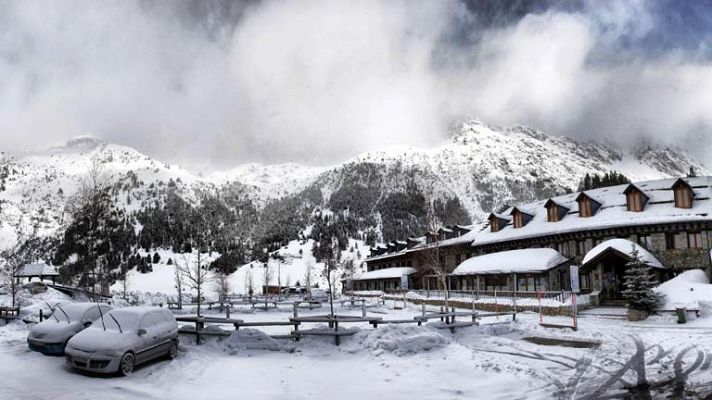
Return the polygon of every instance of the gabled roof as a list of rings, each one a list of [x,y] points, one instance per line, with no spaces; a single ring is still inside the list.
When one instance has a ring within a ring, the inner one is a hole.
[[[534,216],[534,213],[532,212],[525,211],[515,206],[515,208],[514,206],[509,214],[509,215],[513,215],[518,212],[518,213],[525,214],[530,216]]]
[[[623,192],[623,194],[628,194],[634,192],[638,192],[642,194],[646,197],[649,197],[643,191],[634,184],[632,183],[630,183],[625,189]]]
[[[493,212],[489,214],[488,219],[489,220],[491,221],[494,217],[495,218],[502,220],[509,221],[510,219],[510,217],[506,215],[495,213]]]
[[[671,185],[671,189],[674,189],[678,187],[685,187],[691,189],[692,189],[692,187],[688,182],[681,178],[679,178]]]
[[[599,204],[603,204],[599,201],[592,197],[588,194],[585,192],[580,192],[574,201],[579,202],[584,199],[590,199],[590,200]]]
[[[544,203],[544,207],[547,208],[552,207],[550,206],[554,205],[558,207],[564,208],[568,210],[569,208],[562,205],[556,202],[554,199],[550,198]]]
[[[16,275],[19,277],[46,276],[58,276],[59,274],[56,268],[45,263],[41,262],[42,263],[36,263],[28,264],[24,265],[22,269],[19,274]]]
[[[582,261],[582,266],[587,266],[596,262],[602,256],[612,251],[619,255],[631,260],[633,259],[632,254],[634,250],[638,252],[638,258],[646,264],[652,267],[659,268],[663,268],[663,265],[647,250],[638,244],[625,239],[618,238],[605,241],[596,246],[585,255]]]

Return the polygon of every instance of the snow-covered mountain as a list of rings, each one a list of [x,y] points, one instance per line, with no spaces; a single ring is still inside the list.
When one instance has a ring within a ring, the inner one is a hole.
[[[325,208],[343,207],[344,187],[356,187],[369,192],[374,200],[404,190],[407,184],[414,183],[428,196],[439,197],[457,196],[473,219],[479,219],[491,210],[513,202],[531,200],[575,189],[585,173],[601,173],[616,170],[635,180],[682,176],[692,167],[700,174],[710,174],[709,170],[680,149],[657,145],[629,151],[608,143],[580,142],[569,138],[548,136],[537,130],[520,126],[497,128],[475,121],[469,121],[452,130],[449,140],[434,148],[397,147],[366,153],[337,165],[318,167],[295,164],[270,165],[248,164],[207,176],[198,176],[178,166],[160,162],[131,148],[86,137],[71,140],[66,145],[41,151],[15,154],[0,153],[0,246],[10,243],[14,237],[12,226],[35,226],[40,234],[53,235],[66,225],[65,206],[84,178],[93,158],[100,160],[104,173],[116,184],[112,193],[118,204],[130,212],[160,201],[162,190],[172,186],[187,202],[198,202],[200,191],[213,192],[230,185],[239,185],[259,209],[270,199],[295,196],[307,190],[318,191]]]

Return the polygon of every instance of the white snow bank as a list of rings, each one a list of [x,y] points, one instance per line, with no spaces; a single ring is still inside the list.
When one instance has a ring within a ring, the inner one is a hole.
[[[354,353],[366,349],[371,350],[375,356],[387,352],[395,354],[400,356],[420,353],[429,351],[443,347],[450,343],[449,339],[438,332],[425,327],[418,327],[398,325],[383,325],[377,329],[367,330],[363,330],[354,335],[343,347],[346,351]]]
[[[638,244],[625,239],[616,238],[618,239],[611,239],[603,242],[596,246],[587,253],[583,259],[581,264],[585,264],[587,263],[609,248],[616,250],[631,257],[634,249],[638,251],[638,257],[645,263],[652,267],[663,268],[663,265],[647,250]]]
[[[224,347],[224,351],[229,354],[234,355],[246,350],[260,350],[279,351],[284,349],[284,346],[279,342],[260,330],[254,329],[242,329],[232,332],[231,335],[220,342]]]
[[[468,259],[461,263],[451,274],[456,275],[481,274],[488,273],[515,273],[536,272],[545,271],[564,263],[568,259],[555,250],[550,248],[534,248],[532,249],[522,249],[498,252],[474,257]]]
[[[673,310],[677,307],[685,307],[689,309],[698,309],[708,307],[712,304],[712,286],[705,272],[699,269],[694,269],[682,273],[676,277],[656,287],[655,291],[664,295],[664,303],[661,308],[664,310]]]

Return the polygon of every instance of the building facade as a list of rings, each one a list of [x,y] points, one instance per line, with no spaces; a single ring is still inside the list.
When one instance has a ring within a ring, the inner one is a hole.
[[[499,273],[506,266],[492,265],[490,271],[481,270],[474,276],[453,275],[450,283],[452,289],[470,290],[474,288],[527,291],[543,289],[553,291],[570,289],[569,264],[579,265],[581,289],[598,294],[603,298],[616,299],[620,296],[625,265],[631,258],[630,250],[605,247],[596,251],[597,257],[587,257],[596,247],[615,239],[623,239],[649,254],[660,266],[659,276],[663,281],[687,269],[702,269],[709,275],[712,269],[712,176],[638,182],[574,193],[514,206],[500,213],[491,213],[486,222],[469,226],[450,227],[416,238],[375,249],[366,261],[368,271],[406,265],[415,269],[409,288],[424,288],[435,263],[431,253],[434,245],[438,248],[437,266],[452,274],[466,260],[479,256],[519,249],[552,248],[570,262],[546,270],[533,272],[527,276]]]

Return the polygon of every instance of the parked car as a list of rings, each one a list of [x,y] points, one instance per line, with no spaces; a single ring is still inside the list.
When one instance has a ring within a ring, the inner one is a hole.
[[[102,313],[107,313],[113,308],[107,304],[85,303],[59,303],[54,305],[52,313],[49,318],[35,325],[31,328],[27,338],[28,345],[31,350],[38,351],[46,354],[63,355],[67,341],[72,337],[79,332],[92,325],[94,321],[100,318]]]
[[[329,299],[329,291],[327,290],[322,289],[318,288],[311,288],[309,292],[309,294],[308,299],[318,301],[328,301]]]
[[[125,376],[132,373],[136,366],[153,359],[166,356],[172,360],[177,356],[178,336],[178,325],[172,313],[167,309],[151,307],[127,307],[112,310],[89,328],[81,332],[70,339],[65,350],[66,362],[75,368],[100,373],[118,373]]]

